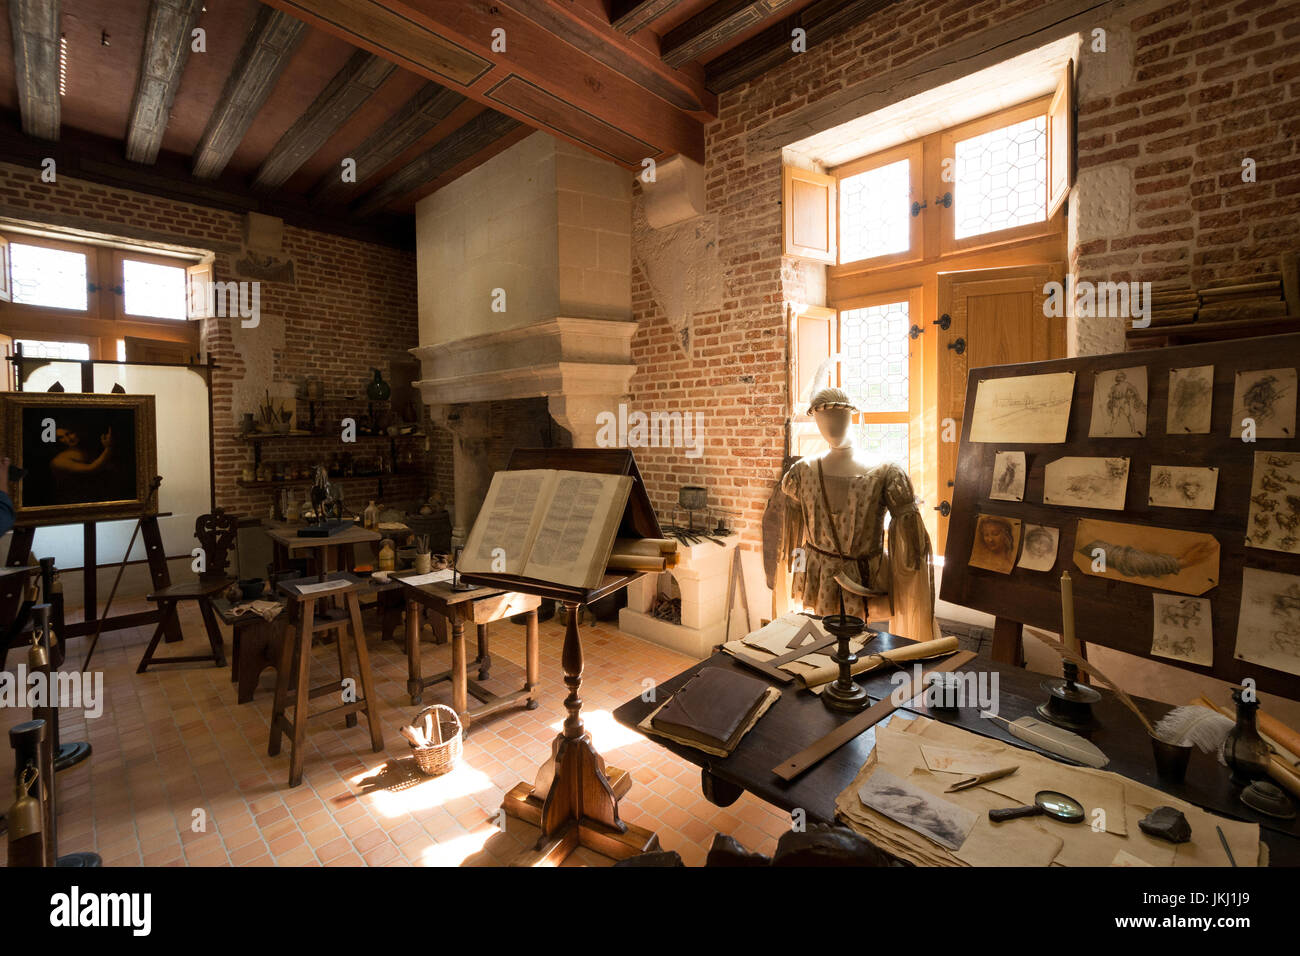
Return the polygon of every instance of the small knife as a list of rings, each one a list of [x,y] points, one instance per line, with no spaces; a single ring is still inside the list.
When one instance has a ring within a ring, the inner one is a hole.
[[[1018,769],[1018,764],[1007,767],[965,777],[949,786],[945,791],[949,793],[963,790],[1010,775]]]

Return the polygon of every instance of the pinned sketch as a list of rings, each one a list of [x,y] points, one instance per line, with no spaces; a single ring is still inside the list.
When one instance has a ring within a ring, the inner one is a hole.
[[[1065,457],[1050,463],[1045,467],[1043,503],[1060,506],[1081,507],[1109,510],[1124,510],[1130,463],[1128,458]]]
[[[1035,524],[1025,524],[1023,536],[1023,549],[1017,566],[1036,571],[1049,571],[1055,566],[1059,543],[1059,529],[1053,527]]]
[[[1085,574],[1192,595],[1202,594],[1219,584],[1220,544],[1212,535],[1194,532],[1089,519],[1079,519],[1075,540],[1074,564]]]
[[[1149,487],[1149,504],[1153,506],[1201,510],[1213,510],[1216,496],[1219,468],[1210,468],[1156,465],[1151,467]]]
[[[1242,593],[1235,658],[1300,676],[1300,577],[1246,567],[1243,571]]]
[[[1088,437],[1124,438],[1144,436],[1146,432],[1148,403],[1147,370],[1145,366],[1097,372],[1094,380],[1092,412]]]
[[[1013,518],[991,515],[979,515],[976,524],[974,541],[969,562],[971,566],[1006,574],[1011,572],[1015,564],[1021,534],[1021,520]]]
[[[858,790],[860,802],[869,808],[951,850],[959,850],[976,823],[977,815],[972,811],[910,784],[886,770],[877,768]]]
[[[1255,452],[1247,525],[1246,546],[1295,553],[1300,553],[1300,453],[1280,452]]]
[[[1026,474],[1026,457],[1024,452],[996,452],[991,489],[989,497],[996,500],[1023,501]]]
[[[1168,434],[1209,434],[1211,427],[1214,365],[1169,370],[1168,406],[1166,420],[1166,430]]]
[[[1294,367],[1238,372],[1235,380],[1231,437],[1242,437],[1243,420],[1253,420],[1256,438],[1293,438],[1296,434],[1297,394],[1297,373]]]
[[[1158,593],[1153,595],[1154,613],[1152,655],[1202,666],[1211,666],[1213,662],[1213,645],[1211,607],[1209,599]]]
[[[995,442],[1014,443],[1063,443],[1066,438],[1075,377],[1075,372],[1066,372],[982,380],[978,382],[969,441],[985,443]]]

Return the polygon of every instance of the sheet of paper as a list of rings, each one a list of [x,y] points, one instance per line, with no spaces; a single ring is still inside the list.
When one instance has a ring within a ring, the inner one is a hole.
[[[1218,585],[1220,546],[1214,535],[1179,530],[1090,519],[1079,519],[1075,539],[1074,564],[1086,574],[1192,595],[1199,595]]]
[[[1168,407],[1166,422],[1167,434],[1209,434],[1211,427],[1214,365],[1169,370]]]
[[[1300,553],[1300,453],[1271,451],[1254,453],[1250,504],[1248,513],[1246,543],[1248,547],[1295,553]]]
[[[858,796],[864,805],[917,832],[950,850],[959,850],[976,823],[976,814],[948,800],[943,800],[886,770],[878,768],[867,781],[859,787]]]
[[[1153,506],[1199,510],[1213,510],[1215,502],[1219,469],[1215,467],[1196,467],[1153,465],[1150,470],[1149,491],[1149,504]]]
[[[1049,463],[1045,466],[1043,502],[1051,505],[1116,510],[1124,510],[1130,465],[1129,458],[1065,457]]]
[[[316,593],[344,588],[348,587],[352,582],[345,580],[334,580],[307,584],[299,584],[295,586],[299,593],[304,594]]]
[[[1235,438],[1241,438],[1248,422],[1252,425],[1256,438],[1294,438],[1296,433],[1297,399],[1297,373],[1295,367],[1259,370],[1238,371],[1235,378],[1233,410],[1230,435]]]
[[[1040,571],[1048,571],[1053,569],[1056,563],[1059,545],[1059,528],[1035,524],[1025,524],[1024,529],[1022,550],[1018,565],[1029,570]]]
[[[816,638],[829,636],[819,622],[805,615],[797,613],[789,613],[773,620],[763,627],[740,639],[743,644],[749,647],[765,651],[775,656],[783,656],[796,648],[789,646],[801,631],[805,632],[805,638],[800,641],[800,645],[811,643],[807,636],[809,627]]]
[[[1005,756],[994,753],[955,749],[934,744],[922,744],[920,748],[926,765],[931,771],[962,775],[986,773],[1012,764]]]
[[[1204,666],[1213,665],[1213,637],[1210,599],[1160,593],[1153,593],[1154,604],[1152,655]]]
[[[1024,451],[996,452],[991,488],[988,496],[993,500],[1023,501],[1026,476],[1026,457]]]
[[[969,440],[973,442],[1028,443],[1063,443],[1066,438],[1075,380],[1075,372],[1066,372],[982,380],[978,382]]]
[[[404,577],[399,580],[410,586],[419,586],[436,583],[450,583],[453,579],[453,570],[449,568],[441,570],[418,575]]]
[[[1300,576],[1285,574],[1247,567],[1243,569],[1242,595],[1239,615],[1237,639],[1234,656],[1238,659],[1300,676]]]
[[[1147,370],[1144,365],[1122,369],[1108,370],[1097,372],[1093,384],[1093,398],[1089,437],[1120,438],[1143,438],[1147,429]]]

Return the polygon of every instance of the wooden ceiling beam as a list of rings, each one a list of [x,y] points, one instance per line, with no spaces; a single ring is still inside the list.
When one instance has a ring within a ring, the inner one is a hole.
[[[612,26],[621,33],[631,35],[646,27],[681,4],[685,0],[615,0],[612,6],[610,17]]]
[[[23,130],[27,135],[53,141],[60,137],[60,94],[59,89],[61,0],[9,0],[9,13],[18,100]]]
[[[125,149],[127,158],[137,163],[152,164],[157,159],[181,76],[191,51],[192,33],[203,8],[203,0],[152,0],[138,78],[127,127]]]
[[[517,131],[523,124],[512,117],[490,110],[486,110],[465,125],[443,139],[395,173],[357,203],[354,212],[359,217],[365,217],[377,212],[393,201],[416,190],[490,147],[504,137]]]
[[[314,187],[311,193],[312,199],[341,204],[349,191],[358,191],[364,183],[394,160],[445,119],[467,99],[463,95],[429,82],[424,86],[353,151],[356,164],[355,183],[344,183],[339,170],[328,172]]]
[[[691,61],[707,59],[709,54],[760,22],[800,0],[719,0],[688,20],[663,35],[661,43],[661,54],[664,61],[672,66],[680,66]]]
[[[394,64],[366,51],[357,50],[288,131],[277,142],[265,158],[254,179],[253,186],[258,189],[269,189],[281,186],[374,94],[396,69]]]
[[[771,70],[798,55],[792,49],[793,32],[797,27],[806,30],[807,51],[811,51],[815,45],[841,34],[848,29],[866,20],[873,14],[894,4],[898,0],[818,0],[816,2],[722,54],[706,66],[706,86],[716,94],[728,91]]]
[[[214,179],[221,174],[271,92],[301,40],[306,28],[303,22],[279,10],[261,7],[246,39],[194,155],[193,175],[201,179]]]

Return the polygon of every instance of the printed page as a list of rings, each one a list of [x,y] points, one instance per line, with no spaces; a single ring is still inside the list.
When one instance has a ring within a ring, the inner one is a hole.
[[[604,575],[606,562],[625,507],[632,483],[632,477],[594,473],[561,471],[556,474],[556,480],[549,504],[535,538],[523,575],[537,580],[579,587],[594,587]]]
[[[469,535],[458,566],[459,572],[521,574],[544,509],[538,505],[547,500],[557,473],[546,469],[501,471],[494,474],[487,496]],[[502,556],[495,549],[504,551],[504,566],[493,558]]]

